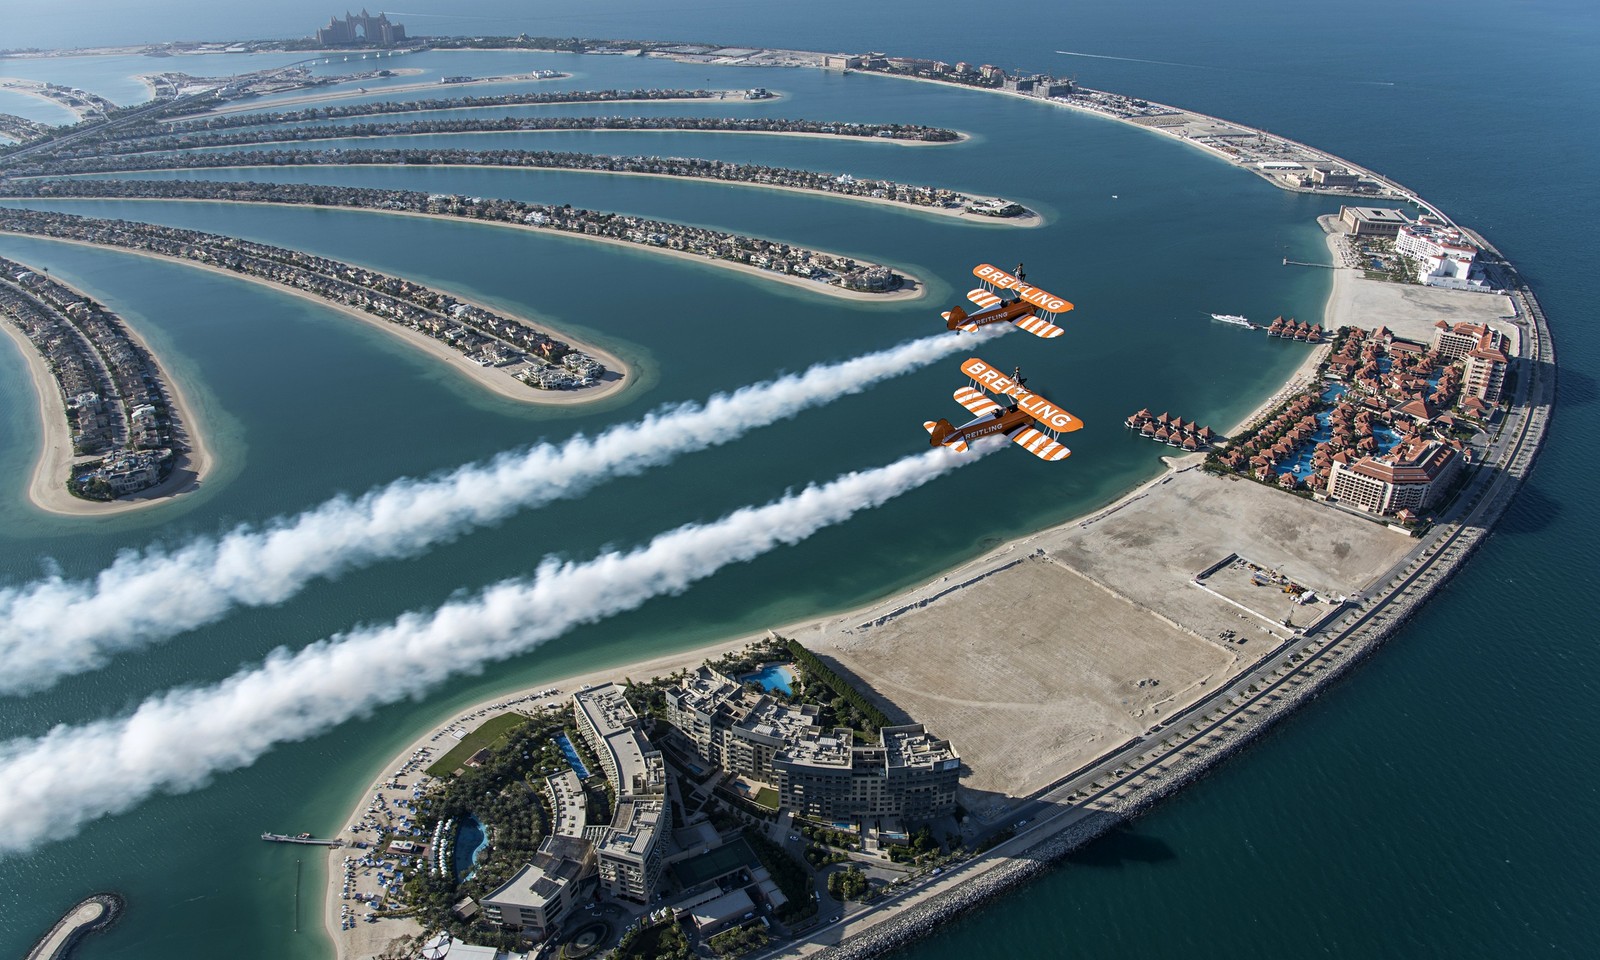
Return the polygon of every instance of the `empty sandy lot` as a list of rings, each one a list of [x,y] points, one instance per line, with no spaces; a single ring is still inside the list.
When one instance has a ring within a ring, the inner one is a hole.
[[[1196,574],[1233,552],[1282,569],[1321,591],[1348,593],[1363,589],[1415,543],[1381,526],[1247,481],[1229,481],[1192,469],[1155,482],[1107,512],[1022,540],[932,583],[868,610],[793,631],[797,639],[858,677],[866,692],[953,742],[965,761],[962,803],[980,815],[998,816],[1005,796],[1020,796],[1057,779],[1148,729],[1265,656],[1281,643],[1264,622],[1192,584]],[[1250,641],[1240,646],[1218,637],[1228,629]]]

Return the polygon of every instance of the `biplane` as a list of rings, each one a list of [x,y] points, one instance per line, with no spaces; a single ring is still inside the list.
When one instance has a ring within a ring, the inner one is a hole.
[[[955,390],[954,399],[974,415],[974,419],[959,427],[952,426],[948,420],[928,421],[923,424],[931,436],[931,444],[949,446],[964,452],[971,442],[983,437],[1002,435],[1041,459],[1052,462],[1070,457],[1070,450],[1059,442],[1059,434],[1080,430],[1083,422],[1045,398],[1026,389],[1019,372],[1007,377],[979,358],[973,357],[964,362],[961,369],[971,378],[973,384]],[[1003,404],[985,395],[985,389],[1007,402]]]
[[[959,305],[942,314],[949,329],[974,332],[981,326],[999,322],[1010,322],[1036,336],[1047,339],[1061,336],[1065,331],[1050,320],[1075,308],[1073,304],[1042,289],[1028,285],[1020,278],[988,264],[981,264],[972,271],[983,284],[967,293],[968,299],[979,309],[970,315]]]

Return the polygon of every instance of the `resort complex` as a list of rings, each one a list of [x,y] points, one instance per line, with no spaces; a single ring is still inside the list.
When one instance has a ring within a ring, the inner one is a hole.
[[[120,51],[168,61],[140,77],[152,99],[127,107],[61,84],[0,78],[0,92],[42,98],[80,118],[66,126],[0,114],[0,266],[0,326],[19,349],[44,427],[28,502],[63,515],[18,525],[18,574],[0,582],[0,695],[28,698],[70,681],[0,758],[19,788],[0,807],[0,857],[59,842],[99,857],[143,800],[196,790],[237,790],[273,818],[244,832],[256,859],[231,861],[284,907],[249,933],[275,951],[318,919],[340,960],[873,960],[1049,870],[1238,752],[1389,639],[1488,536],[1532,470],[1555,399],[1555,355],[1543,311],[1519,270],[1486,239],[1384,175],[1268,131],[965,52],[966,59],[532,35],[419,37],[392,14],[361,9],[290,43]],[[240,462],[155,525],[103,523],[54,557],[61,517],[141,509],[196,487],[217,450]],[[1042,177],[1074,134],[1099,144],[1204,150],[1181,175],[1086,151],[1080,178]],[[1105,249],[1155,251],[1175,237],[1191,246],[1158,285],[1112,275]],[[134,302],[169,283],[181,318],[270,318],[201,337]],[[125,913],[121,901],[83,901],[40,942],[60,945]],[[208,452],[171,369],[211,378],[202,408],[224,442]],[[912,302],[966,292],[937,278],[960,259],[982,284],[946,313]],[[1128,830],[1114,863],[1178,859]],[[1058,297],[982,260],[1065,274]],[[1056,434],[1083,430],[1069,484],[1043,472],[1069,455]],[[950,397],[976,418],[959,427],[917,414]],[[1158,352],[1106,328],[1119,313],[1147,325]],[[796,68],[726,85],[710,76],[724,66]],[[169,825],[182,804],[149,803],[139,827]],[[175,895],[141,934],[191,915]],[[232,54],[271,54],[237,75],[212,60]],[[363,780],[334,790],[323,753]],[[82,700],[116,713],[54,716]],[[1076,412],[1032,392],[1024,370]]]
[[[821,730],[815,705],[790,705],[735,681],[707,665],[666,691],[666,720],[690,741],[697,755],[711,765],[776,789],[779,808],[822,822],[875,823],[926,822],[952,813],[961,760],[947,742],[928,736],[920,724],[879,728],[877,744],[860,747],[850,727]]]

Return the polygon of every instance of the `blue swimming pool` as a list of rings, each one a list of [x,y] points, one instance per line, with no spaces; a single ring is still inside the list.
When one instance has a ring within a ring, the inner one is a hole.
[[[756,681],[764,690],[781,692],[787,695],[793,693],[792,686],[796,677],[791,666],[784,664],[768,664],[759,671],[743,675],[738,679],[742,682]]]
[[[453,852],[453,868],[457,878],[469,871],[487,847],[488,841],[484,827],[474,816],[468,816],[457,828]]]
[[[1315,472],[1313,461],[1316,445],[1332,440],[1331,407],[1315,414],[1317,427],[1313,435],[1295,448],[1291,458],[1278,464],[1274,474],[1291,473],[1303,483]],[[1383,454],[1394,448],[1401,438],[1388,424],[1376,419],[1372,424],[1373,437],[1377,442],[1377,448],[1374,453]],[[1344,383],[1330,383],[1321,395],[1322,400],[1331,405],[1347,392],[1348,388]]]
[[[568,737],[563,733],[555,736],[555,741],[565,756],[569,764],[581,779],[588,779],[592,775],[582,761]]]

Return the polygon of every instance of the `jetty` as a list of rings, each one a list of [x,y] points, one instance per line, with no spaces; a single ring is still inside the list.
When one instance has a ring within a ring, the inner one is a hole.
[[[328,839],[314,837],[308,833],[303,833],[295,835],[280,834],[265,832],[261,836],[262,841],[333,847],[339,847],[344,845],[344,840],[336,838]]]
[[[62,916],[45,935],[41,937],[25,955],[25,960],[66,960],[83,936],[109,927],[122,913],[125,903],[119,894],[106,892],[94,894],[75,905]]]

